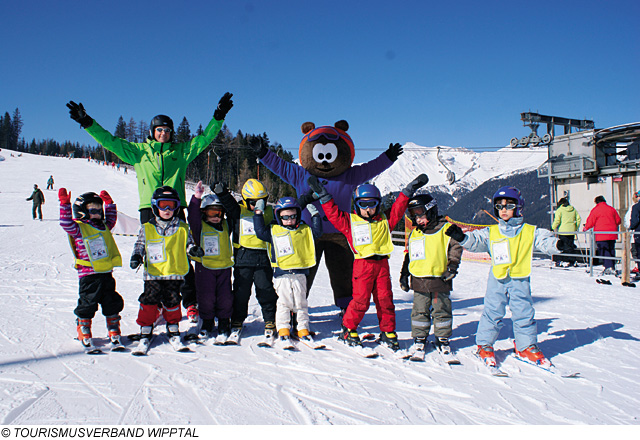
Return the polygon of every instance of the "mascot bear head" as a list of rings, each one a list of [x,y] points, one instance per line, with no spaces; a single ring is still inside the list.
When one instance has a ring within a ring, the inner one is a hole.
[[[344,120],[340,120],[332,126],[322,126],[316,128],[314,122],[305,122],[301,127],[304,136],[300,144],[299,153],[299,158],[301,166],[313,175],[325,178],[334,177],[343,173],[349,169],[353,162],[355,153],[353,141],[347,133],[350,125]]]

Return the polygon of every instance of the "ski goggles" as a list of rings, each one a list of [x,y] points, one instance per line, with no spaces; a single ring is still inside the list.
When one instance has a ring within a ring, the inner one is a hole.
[[[517,206],[515,203],[509,203],[504,205],[502,204],[495,204],[494,207],[497,211],[499,211],[503,209],[510,210],[515,210]]]
[[[380,201],[375,199],[371,200],[364,200],[360,199],[355,202],[356,206],[361,209],[374,208],[376,208],[380,203]]]
[[[418,206],[420,207],[416,207],[408,209],[408,213],[410,217],[419,217],[426,216],[427,211],[424,206]]]
[[[174,199],[158,199],[154,201],[154,205],[160,210],[165,211],[175,211],[179,206],[178,202]]]
[[[352,162],[355,154],[353,141],[347,133],[334,127],[328,126],[322,126],[314,129],[307,133],[302,139],[300,145],[300,151],[303,145],[308,141],[312,142],[316,140],[321,137],[324,137],[329,140],[334,141],[342,139],[346,142],[350,149],[351,160]]]
[[[207,216],[212,217],[222,217],[224,214],[224,209],[218,206],[207,206],[202,210]]]
[[[102,209],[94,208],[90,208],[92,209],[87,209],[87,212],[90,214],[98,214],[102,215],[103,212]]]
[[[297,214],[292,214],[290,215],[280,215],[280,219],[283,220],[296,220],[298,216]]]
[[[170,128],[156,127],[156,132],[160,132],[161,133],[163,132],[169,134],[172,132],[172,129]]]

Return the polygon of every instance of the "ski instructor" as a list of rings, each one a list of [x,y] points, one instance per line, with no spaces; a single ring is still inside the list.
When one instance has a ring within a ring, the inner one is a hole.
[[[227,92],[220,100],[210,122],[203,133],[186,142],[174,143],[174,125],[172,119],[164,115],[157,115],[151,121],[148,139],[143,143],[130,142],[112,135],[87,114],[82,103],[76,104],[73,100],[66,104],[69,109],[70,117],[77,122],[102,146],[113,153],[122,161],[134,167],[137,175],[140,202],[139,206],[140,222],[144,224],[154,217],[151,206],[152,193],[158,188],[167,185],[175,189],[180,196],[180,208],[177,214],[181,219],[185,219],[183,208],[187,207],[185,192],[185,181],[187,167],[203,150],[211,144],[221,129],[228,111],[233,107],[232,94]],[[191,268],[183,286],[183,304],[190,319],[197,321],[198,312],[195,306],[195,284],[193,268]]]

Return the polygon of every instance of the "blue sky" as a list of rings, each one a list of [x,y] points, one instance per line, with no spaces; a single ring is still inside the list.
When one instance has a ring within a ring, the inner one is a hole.
[[[66,101],[83,102],[90,116],[112,132],[119,116],[149,121],[156,113],[169,114],[177,124],[186,115],[193,130],[209,121],[219,98],[227,91],[233,92],[235,105],[225,121],[232,132],[267,133],[272,142],[279,142],[296,156],[303,121],[329,126],[339,119],[347,119],[356,148],[356,163],[375,157],[392,142],[485,149],[506,146],[512,137],[523,137],[530,132],[519,119],[524,110],[565,117],[593,119],[599,128],[640,120],[640,54],[640,1],[426,1],[244,1],[37,1],[3,2],[0,23],[2,65],[0,69],[0,111],[12,113],[17,106],[24,120],[23,135],[26,140],[49,138],[94,143],[68,116]]]

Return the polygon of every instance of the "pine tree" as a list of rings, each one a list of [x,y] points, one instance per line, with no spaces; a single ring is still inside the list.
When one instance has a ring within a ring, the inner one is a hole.
[[[132,116],[129,122],[126,126],[126,138],[124,138],[130,142],[137,142],[138,132],[137,124],[136,123]]]
[[[149,135],[149,124],[147,124],[144,120],[140,120],[138,124],[138,142],[140,142],[144,143],[147,138]]]
[[[127,127],[122,116],[120,116],[116,125],[115,131],[114,132],[114,136],[122,139],[126,139],[127,133]]]
[[[189,142],[192,138],[189,123],[186,117],[184,117],[178,128],[176,132],[176,137],[175,142],[181,143],[182,142]]]
[[[0,128],[0,148],[9,148],[10,139],[11,133],[11,118],[8,112],[4,112],[6,113],[2,119],[2,125]]]
[[[9,148],[17,149],[18,143],[22,129],[23,125],[23,121],[18,108],[16,108],[14,112],[11,124],[10,139]]]

